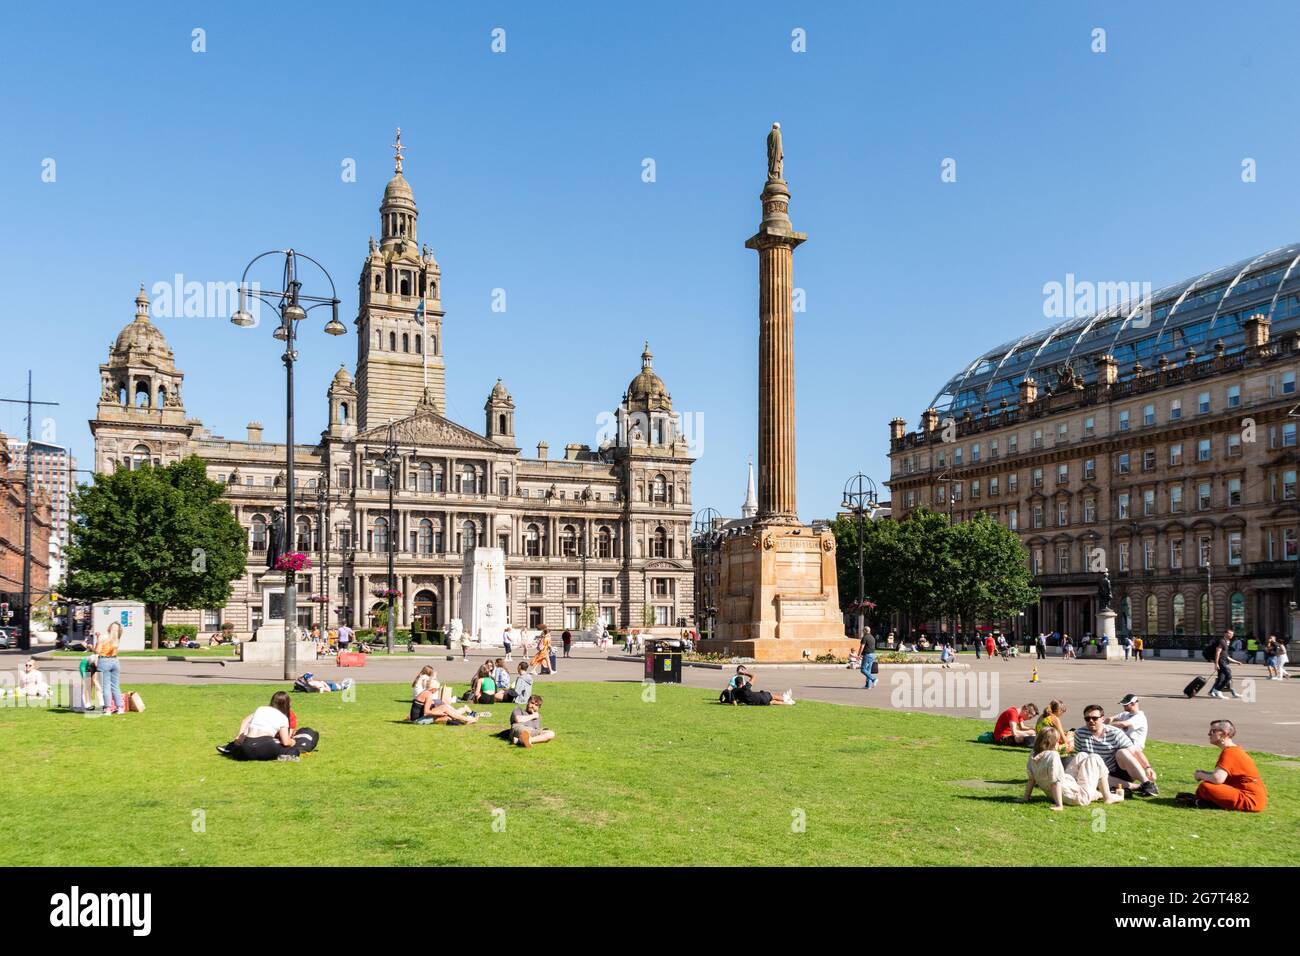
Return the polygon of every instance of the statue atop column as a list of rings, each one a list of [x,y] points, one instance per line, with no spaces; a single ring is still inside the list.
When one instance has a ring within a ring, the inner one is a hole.
[[[781,180],[783,176],[783,160],[782,139],[779,123],[774,122],[767,139],[768,175],[768,181]]]

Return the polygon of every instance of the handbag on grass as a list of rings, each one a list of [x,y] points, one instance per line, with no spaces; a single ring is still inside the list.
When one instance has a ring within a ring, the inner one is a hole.
[[[125,695],[126,710],[129,712],[135,712],[139,713],[144,712],[145,706],[140,692],[130,692]]]

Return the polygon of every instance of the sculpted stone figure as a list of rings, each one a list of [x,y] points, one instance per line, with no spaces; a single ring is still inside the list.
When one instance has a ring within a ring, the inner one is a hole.
[[[1113,591],[1111,583],[1109,579],[1108,572],[1103,571],[1103,576],[1099,586],[1099,603],[1102,610],[1108,610],[1112,609]]]
[[[782,140],[779,123],[774,123],[767,139],[768,180],[781,180],[783,173],[783,161]]]
[[[274,569],[279,558],[286,552],[286,537],[285,518],[283,508],[277,506],[273,511],[273,516],[269,527],[268,544],[266,560],[266,567]]]

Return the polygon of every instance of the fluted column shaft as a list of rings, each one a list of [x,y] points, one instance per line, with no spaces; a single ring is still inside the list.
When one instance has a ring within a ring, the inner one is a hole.
[[[758,516],[760,520],[797,518],[795,465],[792,276],[793,243],[772,236],[758,245],[760,282],[759,311],[759,463]]]

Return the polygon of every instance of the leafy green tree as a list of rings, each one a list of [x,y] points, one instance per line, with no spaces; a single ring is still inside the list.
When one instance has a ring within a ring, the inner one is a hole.
[[[68,554],[69,576],[65,589],[73,597],[85,600],[113,599],[134,600],[144,604],[152,626],[152,647],[159,648],[165,614],[170,609],[220,609],[230,598],[232,581],[244,573],[247,555],[246,534],[222,498],[223,486],[207,478],[203,459],[193,456],[162,468],[148,467],[96,476],[93,484],[79,488],[72,497],[74,521]]]
[[[963,623],[969,625],[980,618],[987,621],[1017,615],[1024,607],[1037,601],[1040,592],[1032,583],[1025,550],[1016,534],[982,513],[969,520],[950,528],[950,546],[956,569],[950,593],[949,610],[960,615]]]

